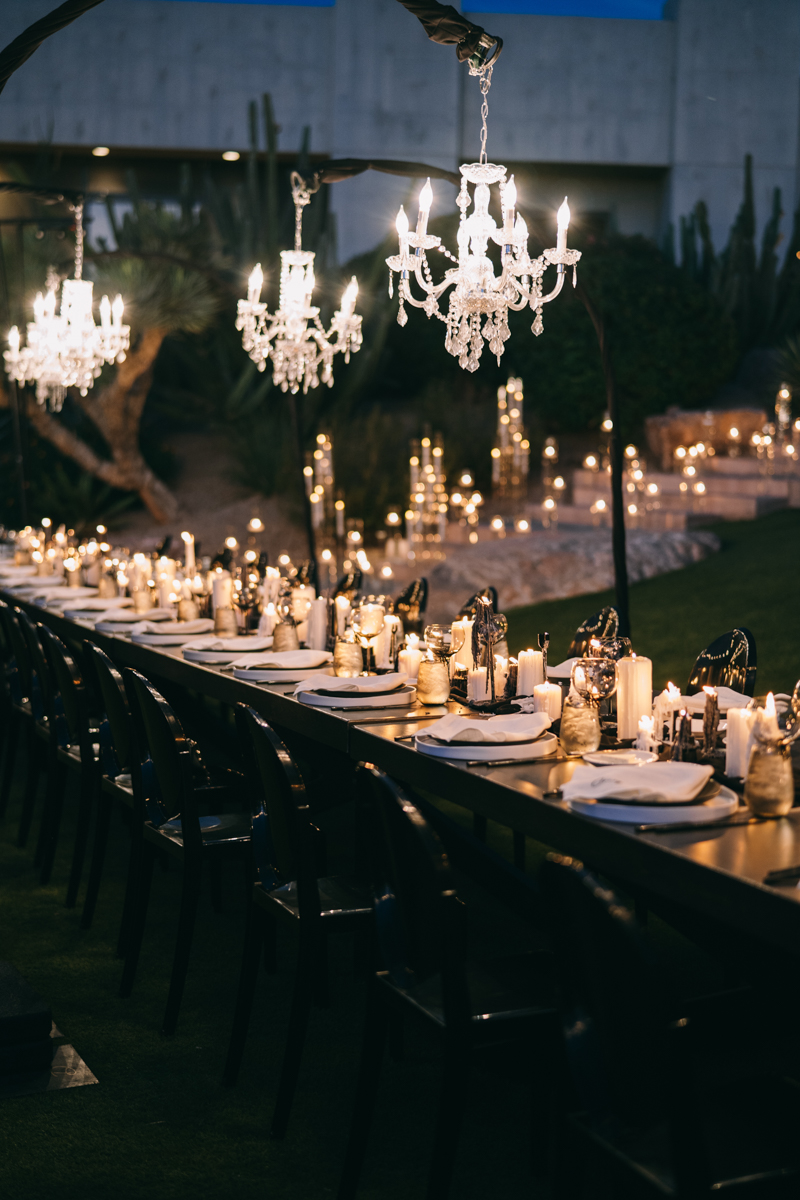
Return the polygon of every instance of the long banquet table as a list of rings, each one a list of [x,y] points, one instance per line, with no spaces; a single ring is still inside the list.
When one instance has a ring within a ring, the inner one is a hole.
[[[276,725],[357,760],[374,763],[405,784],[419,788],[529,836],[564,853],[578,857],[602,873],[688,913],[722,926],[743,940],[781,951],[782,961],[800,960],[800,887],[794,884],[777,887],[763,885],[766,872],[800,863],[800,807],[783,819],[731,828],[670,833],[635,833],[631,827],[594,820],[574,813],[553,792],[569,778],[578,760],[558,756],[542,761],[495,767],[488,763],[476,768],[419,753],[407,737],[448,712],[468,711],[454,701],[442,706],[417,706],[413,715],[425,714],[430,720],[408,720],[409,709],[395,714],[363,710],[333,711],[300,703],[292,694],[292,686],[258,684],[238,680],[221,667],[187,663],[178,648],[158,649],[134,644],[128,636],[99,634],[90,624],[66,618],[59,611],[24,602],[11,592],[0,591],[3,600],[26,610],[72,644],[88,638],[101,646],[118,665],[135,667],[156,682],[161,678],[229,704],[245,701]]]

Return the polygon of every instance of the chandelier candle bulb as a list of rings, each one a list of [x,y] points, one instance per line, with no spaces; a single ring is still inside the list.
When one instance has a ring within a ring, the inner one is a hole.
[[[746,777],[753,741],[753,733],[756,717],[755,710],[730,708],[727,713],[725,776],[742,779]]]
[[[533,696],[535,686],[545,683],[543,653],[539,650],[528,649],[520,652],[518,659],[517,696]]]
[[[571,215],[566,195],[564,200],[557,213],[557,251],[561,253],[567,250],[567,233]]]
[[[553,720],[560,719],[562,710],[562,691],[559,685],[545,682],[534,686],[533,691],[535,712],[545,712]]]
[[[637,737],[640,717],[652,715],[652,661],[648,658],[634,654],[618,661],[617,715],[618,727],[617,732],[619,740],[631,740]]]
[[[416,231],[417,235],[422,236],[426,234],[428,220],[432,204],[433,195],[429,177],[419,194],[419,210]]]

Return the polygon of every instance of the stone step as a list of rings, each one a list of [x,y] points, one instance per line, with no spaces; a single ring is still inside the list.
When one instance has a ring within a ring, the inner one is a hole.
[[[787,500],[776,497],[762,496],[696,494],[692,492],[679,493],[661,493],[653,503],[660,507],[650,511],[663,512],[682,512],[707,515],[727,520],[749,520],[787,506]],[[572,495],[573,507],[589,510],[600,497],[610,508],[610,490],[598,494],[598,490],[575,487]],[[639,497],[626,497],[626,509],[628,503],[640,503]]]
[[[674,530],[684,531],[690,526],[692,514],[685,511],[656,510],[634,515],[626,513],[626,527],[653,531]],[[588,526],[607,527],[611,525],[611,514],[610,503],[605,511],[594,514],[589,511],[589,506],[558,504],[558,526]]]
[[[796,480],[786,476],[780,477],[761,475],[750,476],[708,475],[704,467],[695,477],[704,483],[707,495],[742,495],[758,497],[763,496],[782,499],[788,502],[793,482],[800,484],[800,477]],[[573,488],[598,490],[598,496],[610,492],[610,476],[603,472],[594,472],[581,468],[573,473]],[[657,484],[660,495],[681,494],[680,484],[685,481],[691,485],[692,480],[684,479],[682,475],[662,472],[646,472],[645,482]]]

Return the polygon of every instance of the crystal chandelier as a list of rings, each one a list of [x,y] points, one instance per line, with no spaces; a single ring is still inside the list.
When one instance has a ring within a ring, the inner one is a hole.
[[[111,304],[105,295],[100,302],[100,326],[95,324],[92,312],[93,283],[82,278],[83,254],[83,204],[76,205],[76,240],[74,278],[65,280],[61,286],[61,310],[56,314],[59,277],[52,268],[48,271],[45,295],[38,293],[34,302],[34,321],[27,325],[26,345],[22,347],[19,329],[15,326],[8,332],[9,349],[4,352],[7,373],[21,385],[35,384],[37,402],[41,405],[49,404],[52,411],[60,411],[68,388],[75,386],[85,396],[100,373],[104,363],[123,362],[130,344],[130,328],[122,323],[124,304],[119,294]]]
[[[247,300],[239,300],[236,328],[242,332],[242,346],[261,371],[265,371],[267,358],[272,360],[274,382],[285,392],[297,393],[302,385],[304,394],[321,383],[333,386],[333,356],[343,352],[345,363],[349,363],[350,354],[358,351],[362,344],[361,317],[354,312],[358,289],[357,279],[353,277],[343,293],[340,309],[335,312],[330,329],[326,331],[319,317],[320,308],[310,305],[315,284],[314,269],[315,253],[302,251],[302,210],[310,201],[311,193],[298,172],[292,172],[291,181],[295,213],[295,249],[281,252],[279,308],[273,315],[268,313],[267,304],[260,300],[263,281],[261,265],[257,264],[249,278]]]
[[[401,206],[396,222],[400,253],[385,260],[390,269],[389,293],[392,297],[394,272],[399,276],[399,325],[407,323],[406,302],[445,322],[447,327],[445,346],[463,368],[474,372],[478,367],[485,340],[499,361],[509,337],[508,310],[521,310],[528,306],[536,313],[531,332],[538,336],[543,330],[542,307],[560,294],[567,266],[573,266],[573,287],[580,251],[568,249],[566,242],[570,213],[566,198],[557,213],[557,246],[532,260],[527,250],[528,232],[524,219],[516,211],[516,189],[513,176],[507,181],[505,166],[488,163],[486,154],[488,99],[493,67],[470,65],[470,74],[478,76],[483,100],[481,110],[482,121],[480,162],[460,166],[462,185],[456,201],[461,213],[457,237],[458,257],[453,256],[427,228],[433,196],[429,179],[420,192],[416,231],[410,232],[408,217]],[[436,248],[457,266],[447,270],[442,281],[434,284],[426,252]],[[503,221],[501,229],[489,214],[490,185],[500,184]],[[548,265],[556,265],[557,277],[553,290],[543,295],[542,278]],[[501,248],[501,272],[498,276],[486,251],[490,240]],[[439,298],[452,286],[447,315],[439,311]],[[420,301],[411,294],[411,274],[426,297]],[[467,184],[475,184],[472,200]],[[467,211],[474,200],[474,210],[469,217]]]

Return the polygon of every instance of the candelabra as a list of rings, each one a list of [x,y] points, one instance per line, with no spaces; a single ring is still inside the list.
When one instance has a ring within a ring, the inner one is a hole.
[[[513,176],[507,180],[505,166],[488,163],[486,154],[488,99],[493,67],[470,67],[470,74],[479,76],[483,99],[480,161],[460,166],[462,184],[456,202],[462,214],[457,235],[458,258],[441,245],[441,239],[426,232],[433,196],[429,179],[421,189],[416,230],[412,233],[402,205],[396,221],[400,253],[385,260],[390,269],[389,292],[391,297],[395,272],[399,280],[398,324],[407,324],[406,303],[424,310],[428,318],[435,316],[447,325],[445,347],[469,372],[477,370],[485,341],[499,362],[509,336],[508,311],[529,307],[535,314],[531,332],[538,336],[543,330],[543,307],[561,292],[567,266],[573,266],[573,287],[580,251],[568,249],[566,242],[570,213],[566,198],[557,213],[558,245],[532,260],[527,250],[528,232],[524,219],[516,211],[516,189]],[[447,270],[442,281],[434,284],[426,252],[436,248],[457,266]],[[488,212],[491,184],[500,184],[503,222],[500,229]],[[556,265],[557,277],[553,290],[543,295],[542,278],[548,265]],[[490,240],[500,248],[501,272],[498,277],[487,252]],[[439,299],[452,286],[447,315],[439,311]],[[412,274],[425,297],[422,301],[413,297],[410,281]],[[467,184],[475,184],[471,200]],[[469,217],[466,212],[474,201],[474,210]]]
[[[105,295],[100,302],[100,327],[95,324],[92,312],[93,300],[93,283],[82,278],[83,256],[83,204],[76,205],[76,244],[74,278],[62,281],[60,314],[56,314],[59,277],[52,269],[48,272],[45,295],[38,293],[34,302],[34,321],[27,325],[26,345],[22,347],[19,327],[12,327],[8,336],[9,349],[4,352],[7,373],[21,385],[35,384],[37,402],[56,411],[61,410],[68,387],[76,386],[85,396],[100,373],[104,363],[123,362],[130,344],[130,328],[122,323],[124,304],[119,294],[111,304]]]
[[[443,449],[440,435],[436,435],[432,442],[430,437],[425,437],[418,443],[412,441],[412,454],[409,461],[410,473],[410,489],[409,508],[406,513],[406,535],[410,543],[431,542],[442,542],[446,539],[448,506],[445,485],[446,477],[443,468]]]
[[[267,358],[272,360],[274,382],[285,392],[297,393],[302,385],[303,394],[323,383],[330,387],[333,383],[333,356],[342,352],[346,364],[362,344],[361,317],[354,312],[358,289],[357,281],[354,275],[343,293],[340,309],[335,312],[330,329],[326,331],[320,319],[320,309],[310,304],[315,284],[314,269],[315,252],[302,251],[302,212],[310,200],[311,193],[298,173],[292,172],[291,180],[295,214],[295,249],[281,252],[279,307],[274,314],[269,314],[267,304],[260,300],[263,283],[263,271],[258,263],[249,277],[247,300],[239,300],[236,328],[242,332],[242,346],[261,371],[265,371]]]
[[[496,443],[491,452],[492,460],[492,488],[494,496],[500,499],[520,500],[526,498],[529,466],[529,454],[530,446],[523,425],[523,385],[521,379],[510,378],[505,387],[499,387],[497,395],[498,417]]]

